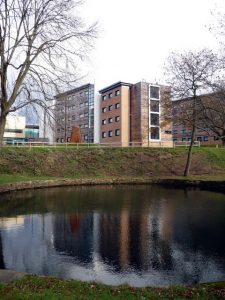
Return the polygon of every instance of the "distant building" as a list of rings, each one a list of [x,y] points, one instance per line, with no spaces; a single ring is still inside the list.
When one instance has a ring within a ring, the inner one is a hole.
[[[26,118],[22,116],[14,116],[8,115],[6,119],[6,123],[5,128],[3,139],[5,143],[9,143],[24,142],[25,138],[25,134]]]
[[[55,96],[56,101],[55,106],[55,142],[60,143],[70,142],[73,127],[80,128],[81,138],[82,142],[89,143],[94,143],[94,84],[87,84],[82,86],[66,92],[59,94]]]
[[[118,82],[99,91],[101,96],[100,101],[100,143],[108,143],[123,146],[137,145],[148,146],[159,146],[172,147],[172,123],[167,124],[163,121],[161,104],[162,96],[167,92],[169,88],[165,86],[151,84],[144,82],[133,84],[122,82]]]
[[[39,136],[39,125],[37,124],[27,124],[26,126],[26,118],[23,116],[14,116],[8,115],[6,120],[6,124],[3,139],[6,144],[12,144],[28,142],[40,141]]]
[[[25,140],[28,141],[35,141],[39,140],[39,125],[35,124],[27,124],[25,128]]]
[[[191,141],[191,133],[192,135],[191,125],[192,124],[188,125],[188,112],[190,112],[190,117],[192,112],[192,98],[185,99],[181,99],[172,101],[173,107],[173,117],[174,117],[172,133],[173,138],[173,142],[184,144]],[[222,144],[222,140],[214,133],[208,128],[201,124],[201,120],[196,124],[196,128],[195,141],[201,142],[199,144],[211,145]],[[208,95],[202,95],[201,98],[203,102],[207,97]],[[177,115],[179,120],[175,120]],[[182,117],[184,111],[184,119]],[[201,106],[198,110],[201,111]],[[210,94],[210,98],[211,96],[214,94]]]
[[[187,126],[183,125],[174,124],[172,133],[173,135],[173,141],[177,143],[181,143],[190,142],[191,140],[191,134],[192,132]],[[211,145],[221,144],[222,142],[216,135],[209,131],[203,130],[205,129],[198,129],[197,127],[196,134],[196,138],[195,140],[200,142],[200,144]]]

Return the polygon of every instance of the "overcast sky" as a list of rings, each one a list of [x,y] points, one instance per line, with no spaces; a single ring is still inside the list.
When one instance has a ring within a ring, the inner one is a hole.
[[[83,16],[90,22],[99,21],[99,37],[95,44],[95,48],[86,64],[86,68],[82,70],[89,73],[86,81],[95,82],[97,90],[118,81],[124,81],[134,83],[144,79],[150,82],[159,82],[164,83],[163,72],[163,64],[171,51],[180,51],[205,47],[216,48],[218,43],[213,35],[209,31],[207,26],[213,23],[215,19],[212,15],[212,11],[225,11],[225,0],[141,0],[137,1],[129,0],[87,0],[82,9]]]

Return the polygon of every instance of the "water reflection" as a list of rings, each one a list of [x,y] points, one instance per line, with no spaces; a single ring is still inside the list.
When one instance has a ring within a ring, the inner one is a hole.
[[[31,192],[31,191],[1,196],[0,225],[0,267],[19,271],[58,276],[66,278],[76,278],[84,280],[95,280],[110,284],[128,283],[137,286],[201,282],[219,280],[225,280],[225,243],[224,239],[225,221],[225,194],[194,190],[177,190],[143,186],[137,187],[128,187],[120,187],[60,188]]]

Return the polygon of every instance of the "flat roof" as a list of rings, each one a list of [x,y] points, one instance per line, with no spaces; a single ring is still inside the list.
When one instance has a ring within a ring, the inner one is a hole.
[[[80,91],[94,86],[94,84],[93,84],[90,83],[86,84],[76,88],[70,90],[62,93],[60,93],[54,96],[54,98],[59,98],[65,96],[69,96],[67,95],[73,94]]]
[[[118,81],[120,82],[117,82],[109,86],[107,86],[107,87],[100,90],[99,89],[99,93],[101,93],[101,94],[116,88],[122,86],[131,86],[134,84]]]

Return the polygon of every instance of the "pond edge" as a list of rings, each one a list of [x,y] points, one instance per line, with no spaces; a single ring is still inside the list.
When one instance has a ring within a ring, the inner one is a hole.
[[[194,188],[198,188],[206,190],[212,190],[220,192],[225,193],[225,180],[210,180],[198,179],[194,180],[186,179],[178,179],[180,178],[172,179],[168,178],[164,179],[148,178],[131,178],[125,179],[121,178],[105,179],[69,179],[64,179],[44,180],[24,181],[4,184],[0,185],[0,194],[23,190],[36,189],[49,188],[54,187],[77,186],[112,185],[125,185],[155,184],[168,187],[183,188],[190,187]]]

